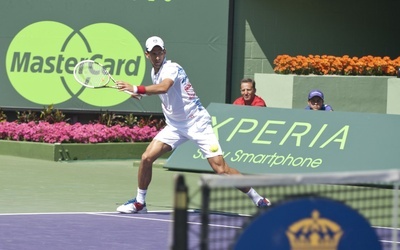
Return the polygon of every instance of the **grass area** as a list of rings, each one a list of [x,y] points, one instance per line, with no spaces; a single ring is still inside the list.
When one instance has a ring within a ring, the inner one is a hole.
[[[115,211],[117,206],[136,195],[137,183],[136,176],[139,164],[139,160],[105,160],[58,162],[0,155],[0,188],[2,196],[0,200],[0,213],[72,212],[106,212]],[[163,160],[159,160],[153,167],[153,179],[148,191],[147,202],[149,210],[172,210],[174,189],[174,177],[178,174],[183,174],[189,186],[189,192],[196,192],[199,175],[198,173],[185,173],[167,170],[163,168]]]

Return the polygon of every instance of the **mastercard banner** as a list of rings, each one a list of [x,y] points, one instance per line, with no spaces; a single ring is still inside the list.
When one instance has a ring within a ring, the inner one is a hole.
[[[122,0],[116,1],[94,0],[73,2],[40,0],[34,2],[25,0],[3,2],[0,11],[3,28],[0,37],[0,52],[3,59],[0,63],[0,108],[40,108],[52,104],[56,109],[71,110],[101,110],[120,111],[161,112],[161,105],[158,96],[144,98],[139,106],[128,94],[108,89],[85,89],[74,80],[72,72],[74,67],[79,61],[90,59],[103,64],[115,79],[127,81],[137,86],[151,84],[150,72],[151,66],[144,54],[144,43],[147,38],[154,35],[162,36],[166,44],[167,59],[178,62],[189,72],[189,76],[200,96],[204,95],[203,102],[207,103],[211,100],[225,101],[225,97],[218,93],[225,93],[228,10],[228,1],[212,1],[176,0],[160,1],[154,0],[134,1]],[[220,84],[215,94],[207,92],[203,83],[209,80],[209,74]],[[209,23],[222,23],[223,25],[204,25],[200,21],[204,12],[211,13]],[[208,64],[207,74],[203,74],[205,64]]]

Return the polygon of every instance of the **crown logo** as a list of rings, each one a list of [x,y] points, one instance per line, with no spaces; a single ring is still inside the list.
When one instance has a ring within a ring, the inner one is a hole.
[[[336,223],[328,219],[324,218],[320,218],[320,214],[318,210],[314,210],[311,214],[311,218],[308,218],[300,220],[291,225],[286,232],[288,238],[291,246],[291,250],[336,250],[341,237],[343,234],[341,227]]]

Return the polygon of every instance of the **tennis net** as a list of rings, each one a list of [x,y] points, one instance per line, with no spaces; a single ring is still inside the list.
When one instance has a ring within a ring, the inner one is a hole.
[[[399,192],[400,174],[399,170],[378,171],[317,174],[306,174],[223,176],[206,174],[201,176],[199,192],[201,196],[196,206],[196,198],[183,196],[187,202],[185,206],[180,205],[180,211],[176,215],[182,214],[182,209],[198,213],[197,215],[183,213],[185,220],[175,220],[182,224],[175,223],[174,230],[177,236],[173,241],[180,241],[186,243],[175,249],[199,249],[203,250],[214,249],[309,249],[313,250],[322,249],[326,250],[341,249],[397,249],[399,233],[398,227],[399,215]],[[272,202],[272,206],[262,209],[256,207],[246,195],[236,189],[241,187],[253,187]],[[185,184],[181,179],[180,186]],[[187,190],[181,188],[177,190]]]

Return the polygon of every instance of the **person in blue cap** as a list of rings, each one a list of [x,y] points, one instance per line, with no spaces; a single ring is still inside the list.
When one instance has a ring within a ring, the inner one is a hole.
[[[324,96],[323,92],[317,89],[316,89],[309,91],[308,100],[308,106],[304,109],[309,110],[314,110],[329,111],[333,111],[333,109],[330,105],[326,104],[324,104]]]

